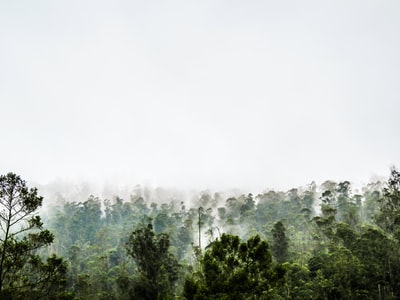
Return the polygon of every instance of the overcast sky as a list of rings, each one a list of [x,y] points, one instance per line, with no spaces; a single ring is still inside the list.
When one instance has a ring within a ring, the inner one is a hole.
[[[374,175],[388,175],[390,166],[400,164],[400,1],[392,1],[237,1],[233,0],[169,1],[46,1],[0,0],[0,170],[2,174],[12,171],[31,181],[43,183],[64,179],[123,182],[130,184],[147,182],[159,186],[227,188],[289,188],[316,181],[349,179],[354,182],[367,181]]]

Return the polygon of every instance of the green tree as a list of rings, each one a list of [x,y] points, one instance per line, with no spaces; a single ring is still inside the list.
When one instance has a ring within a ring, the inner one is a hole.
[[[66,263],[62,259],[55,256],[48,257],[47,261],[43,261],[38,254],[38,250],[51,244],[53,240],[53,234],[48,231],[43,229],[41,219],[35,212],[42,204],[43,198],[38,195],[36,187],[30,189],[26,186],[26,182],[17,175],[12,173],[0,176],[0,299],[45,299],[49,298],[54,299],[61,295],[65,284]]]
[[[310,279],[310,272],[307,266],[303,266],[297,263],[284,263],[283,265],[287,271],[286,272],[286,280],[284,288],[281,294],[284,295],[285,299],[294,299],[298,300],[309,299],[313,299],[314,294],[313,287],[312,283]]]
[[[379,211],[375,218],[378,225],[386,231],[392,234],[400,241],[400,172],[394,168],[392,168],[390,177],[387,183],[387,185],[383,190],[383,197],[379,201]]]
[[[340,247],[332,247],[329,253],[316,253],[316,255],[309,260],[309,267],[311,272],[312,288],[314,291],[314,299],[327,299],[331,300],[340,299],[370,299],[369,294],[364,285],[363,278],[364,269],[358,258],[347,248],[339,246]]]
[[[156,235],[153,230],[153,226],[149,223],[147,226],[143,226],[132,232],[126,245],[127,252],[134,260],[138,268],[139,275],[134,283],[133,290],[134,299],[171,299],[175,288],[175,284],[178,279],[179,271],[179,265],[175,257],[169,251],[170,244],[168,235],[163,233]]]
[[[268,299],[278,292],[274,288],[282,284],[281,280],[285,277],[283,268],[275,268],[273,265],[268,243],[260,239],[258,235],[250,238],[247,242],[241,242],[238,236],[226,234],[222,234],[221,238],[211,243],[207,248],[201,261],[201,273],[197,276],[188,276],[185,281],[184,288],[184,297],[188,299],[246,299],[253,297],[252,299]]]
[[[282,263],[288,260],[288,239],[285,233],[286,229],[281,221],[276,222],[272,230],[273,238],[273,243],[271,249],[273,255],[277,261],[278,263]]]

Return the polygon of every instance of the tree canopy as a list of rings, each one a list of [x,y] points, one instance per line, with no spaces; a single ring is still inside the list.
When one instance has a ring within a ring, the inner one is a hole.
[[[38,195],[36,188],[28,188],[25,181],[15,174],[0,175],[0,279],[0,298],[9,299],[54,299],[62,294],[65,284],[66,264],[63,259],[53,255],[43,261],[37,250],[52,244],[54,236],[50,231],[43,229],[41,218],[35,213],[42,204],[43,198]]]
[[[37,212],[43,201],[36,188],[30,189],[20,177],[11,173],[0,177],[0,299],[88,299],[92,300],[147,299],[338,299],[400,299],[400,229],[399,216],[400,174],[393,167],[388,182],[372,182],[357,190],[347,181],[339,182],[327,181],[319,185],[312,183],[306,186],[285,191],[270,190],[256,195],[249,193],[212,193],[206,190],[187,198],[181,194],[158,189],[152,190],[135,186],[133,194],[125,198],[117,196],[111,199],[102,199],[93,195],[76,201],[69,201],[57,196],[58,202],[41,219]]]

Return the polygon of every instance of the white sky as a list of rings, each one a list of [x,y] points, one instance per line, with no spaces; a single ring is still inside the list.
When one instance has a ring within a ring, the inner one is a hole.
[[[227,188],[288,188],[306,184],[312,181],[336,180],[367,181],[374,175],[388,175],[391,164],[400,166],[400,1],[241,1],[229,0],[136,1],[132,0],[110,1],[22,1],[0,0],[0,170],[2,174],[11,171],[19,174],[25,179],[43,183],[62,178],[133,183],[149,182],[160,186]]]

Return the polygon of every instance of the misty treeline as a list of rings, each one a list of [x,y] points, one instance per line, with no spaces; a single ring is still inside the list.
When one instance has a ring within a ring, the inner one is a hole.
[[[36,188],[28,188],[20,177],[11,173],[0,176],[0,299],[400,299],[400,174],[394,167],[387,182],[372,182],[354,192],[349,181],[337,182],[327,181],[318,186],[314,183],[302,188],[293,188],[286,192],[270,190],[256,195],[249,193],[226,196],[222,193],[200,192],[189,201],[178,193],[164,198],[155,192],[138,188],[127,198],[102,199],[92,196],[77,202],[60,199],[47,210],[43,221],[37,213],[43,201]]]

